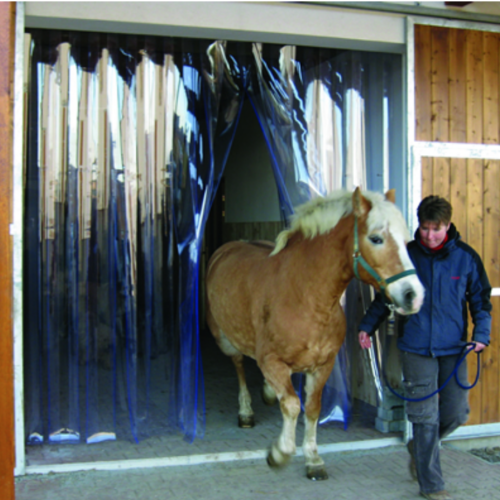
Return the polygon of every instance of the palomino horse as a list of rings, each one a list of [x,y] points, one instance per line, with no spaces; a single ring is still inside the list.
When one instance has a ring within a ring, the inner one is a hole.
[[[355,276],[383,291],[399,314],[417,313],[423,302],[424,290],[416,274],[406,250],[409,233],[402,215],[394,203],[394,190],[389,191],[384,199],[382,194],[367,192],[362,195],[358,187],[353,194],[343,191],[310,201],[298,208],[290,229],[279,233],[276,243],[235,241],[222,245],[210,259],[207,275],[207,322],[222,352],[231,357],[236,369],[239,382],[239,422],[242,427],[253,427],[253,413],[243,367],[243,354],[255,359],[265,378],[263,396],[268,404],[278,397],[283,418],[281,434],[268,453],[268,465],[279,467],[284,465],[296,451],[296,426],[301,404],[290,379],[293,372],[301,372],[306,374],[305,429],[303,444],[307,475],[311,480],[328,478],[322,458],[318,454],[316,436],[317,424],[320,413],[322,390],[332,370],[336,356],[344,340],[346,327],[345,317],[339,301],[349,282]]]

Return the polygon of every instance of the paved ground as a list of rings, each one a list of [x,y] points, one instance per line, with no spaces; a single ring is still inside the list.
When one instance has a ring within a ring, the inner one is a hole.
[[[188,444],[178,435],[160,434],[144,439],[137,445],[125,437],[113,442],[88,445],[48,445],[27,447],[26,463],[29,474],[16,479],[16,500],[248,500],[296,500],[403,500],[418,499],[418,485],[410,479],[407,468],[408,456],[404,445],[361,451],[322,453],[331,479],[316,483],[306,479],[302,456],[295,457],[287,468],[278,472],[269,469],[265,461],[265,449],[279,433],[281,426],[279,407],[266,407],[260,399],[261,375],[249,369],[249,387],[253,397],[256,414],[256,428],[240,429],[236,424],[237,403],[236,384],[230,361],[225,362],[213,363],[207,375],[207,424],[205,437]],[[442,456],[442,463],[449,489],[457,500],[500,500],[500,463],[489,463],[469,453],[445,446]],[[339,422],[323,426],[318,431],[318,443],[322,446],[387,439],[397,442],[401,434],[382,434],[374,429],[375,410],[355,404],[352,421],[346,431]],[[32,473],[75,464],[93,464],[121,460],[119,468],[139,459],[152,461],[155,468],[39,474]],[[227,462],[214,462],[202,465],[171,465],[175,460],[160,468],[157,459],[204,455],[219,458],[236,453],[246,453],[251,459]],[[303,422],[301,417],[297,430],[297,444],[302,442]],[[208,381],[212,374],[219,383]]]
[[[408,455],[402,445],[373,450],[331,453],[323,455],[330,477],[327,481],[313,482],[305,478],[302,457],[295,457],[287,468],[279,472],[269,469],[263,458],[230,462],[121,471],[94,471],[24,476],[16,480],[16,500],[148,500],[163,499],[244,500],[248,499],[327,500],[407,500],[419,498],[417,484],[410,479],[407,467]],[[448,488],[456,500],[500,499],[500,464],[489,463],[467,452],[445,446],[442,451],[442,465]]]

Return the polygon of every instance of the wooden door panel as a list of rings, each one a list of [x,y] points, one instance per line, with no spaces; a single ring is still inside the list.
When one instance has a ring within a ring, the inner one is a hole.
[[[453,206],[453,220],[463,240],[472,246],[481,256],[492,287],[500,287],[499,245],[500,233],[500,161],[468,160],[452,158],[440,158],[441,162],[436,158],[426,158],[425,178],[432,178],[432,184],[425,179],[422,171],[422,196],[436,194],[448,198]],[[499,390],[500,372],[498,367],[500,350],[499,331],[500,297],[493,297],[492,326],[491,344],[481,355],[481,377],[478,386],[470,392],[469,399],[472,410],[468,424],[491,423],[500,421],[500,405]],[[469,381],[473,382],[477,369],[477,356],[472,354],[468,356]],[[448,170],[442,168],[444,161],[449,165]],[[473,332],[470,326],[469,335]]]

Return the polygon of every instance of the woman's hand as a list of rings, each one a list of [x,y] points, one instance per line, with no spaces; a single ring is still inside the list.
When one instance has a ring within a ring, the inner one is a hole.
[[[371,340],[367,332],[363,331],[360,331],[358,335],[359,343],[362,349],[366,349],[371,347]]]
[[[472,342],[475,344],[474,347],[470,347],[470,349],[474,349],[475,352],[481,352],[486,346],[486,345],[480,342]]]

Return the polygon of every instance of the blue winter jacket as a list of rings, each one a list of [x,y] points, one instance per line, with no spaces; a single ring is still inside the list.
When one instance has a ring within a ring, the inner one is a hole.
[[[405,316],[399,333],[398,346],[400,350],[427,356],[438,356],[459,354],[467,341],[468,319],[467,308],[468,304],[474,326],[471,340],[489,345],[491,322],[491,287],[482,262],[475,250],[463,241],[452,223],[448,233],[448,240],[442,249],[433,252],[421,244],[417,231],[415,239],[408,244],[408,251],[419,278],[425,288],[425,298],[421,310],[416,314]],[[389,311],[379,293],[360,322],[359,329],[373,335],[377,328],[388,315]]]

